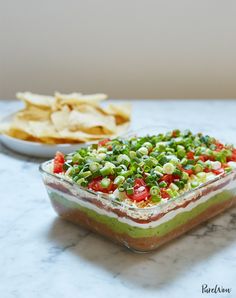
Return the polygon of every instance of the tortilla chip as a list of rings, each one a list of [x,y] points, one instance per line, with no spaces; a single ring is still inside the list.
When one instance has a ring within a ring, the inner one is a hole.
[[[57,105],[61,106],[62,105],[70,105],[74,106],[83,104],[92,105],[96,106],[97,105],[102,101],[108,98],[106,94],[100,94],[84,95],[81,93],[62,94],[58,92],[55,93],[55,98],[57,101]]]
[[[121,105],[109,104],[107,107],[103,108],[103,111],[109,115],[111,115],[115,116],[117,125],[118,124],[121,124],[125,122],[130,121],[131,113],[131,106],[128,102],[126,105],[126,103]]]
[[[50,115],[51,113],[50,109],[42,109],[36,106],[33,106],[31,105],[23,110],[22,110],[17,113],[17,118],[20,119],[28,121],[43,121],[48,120],[50,119]]]
[[[49,108],[53,107],[54,104],[55,106],[55,98],[51,96],[42,95],[34,94],[30,92],[24,92],[22,93],[17,93],[16,96],[19,99],[26,103],[26,104],[35,106],[43,108]]]
[[[31,135],[19,129],[16,129],[12,128],[7,132],[7,136],[8,135],[15,138],[23,140],[35,141],[35,138]]]
[[[22,119],[18,119],[16,114],[10,126],[10,130],[13,132],[14,130],[17,134],[17,132],[22,132],[24,135],[24,133],[28,135],[32,135],[33,136],[33,134],[31,132],[31,130],[29,126],[29,122],[26,120]]]
[[[85,133],[87,132],[77,131],[73,132],[68,129],[64,129],[66,130],[60,131],[60,136],[70,140],[79,140],[82,142],[88,142],[105,138],[110,137],[111,137],[111,135],[105,134],[100,135]]]
[[[116,132],[116,128],[115,119],[113,116],[108,116],[89,113],[84,113],[77,111],[71,111],[69,118],[69,126],[68,126],[71,131],[76,131],[78,130],[90,133],[92,128],[99,128],[103,129],[99,132],[101,135],[102,131],[106,133],[112,133]]]
[[[56,111],[51,114],[51,120],[57,131],[60,131],[68,127],[69,123],[69,120],[70,110],[67,105],[62,108],[62,110]]]
[[[32,135],[38,138],[60,138],[60,135],[56,130],[53,124],[49,121],[40,121],[42,122],[34,121],[29,121],[29,128]]]

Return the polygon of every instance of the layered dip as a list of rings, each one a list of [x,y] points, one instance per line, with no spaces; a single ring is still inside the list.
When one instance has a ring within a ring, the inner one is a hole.
[[[58,152],[53,160],[45,163],[41,167],[43,178],[53,205],[58,214],[68,220],[82,225],[125,245],[133,250],[142,251],[149,251],[187,231],[193,227],[226,209],[236,202],[236,149],[231,145],[224,144],[212,137],[200,133],[194,134],[189,131],[174,130],[165,134],[149,135],[141,137],[106,139],[68,155]]]

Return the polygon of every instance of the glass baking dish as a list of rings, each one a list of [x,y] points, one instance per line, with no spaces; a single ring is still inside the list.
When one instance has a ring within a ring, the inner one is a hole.
[[[107,237],[114,241],[122,244],[134,251],[141,252],[146,252],[150,251],[188,231],[194,227],[232,206],[236,201],[236,171],[235,169],[229,173],[224,173],[205,183],[196,188],[185,193],[176,198],[170,199],[166,202],[153,207],[145,208],[132,207],[123,203],[111,199],[108,195],[94,192],[94,191],[80,187],[75,183],[67,180],[62,176],[52,174],[49,170],[52,160],[41,164],[40,169],[41,174],[53,207],[60,217],[82,226]]]

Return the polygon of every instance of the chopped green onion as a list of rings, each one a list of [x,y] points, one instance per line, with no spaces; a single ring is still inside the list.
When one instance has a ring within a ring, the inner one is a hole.
[[[108,188],[111,182],[112,181],[108,178],[103,178],[100,183],[102,188]]]
[[[156,203],[161,202],[161,197],[157,195],[152,195],[151,198],[152,202]]]
[[[111,174],[113,174],[113,168],[111,167],[104,166],[104,167],[100,169],[100,172],[102,176],[107,176]]]
[[[174,197],[175,195],[174,196],[174,191],[170,190],[172,189],[167,189],[166,192],[171,196],[169,197]]]
[[[232,151],[228,149],[224,149],[222,150],[222,154],[223,154],[227,157],[231,157],[232,155]]]
[[[100,164],[96,162],[92,162],[89,166],[89,168],[91,172],[95,172],[99,170],[100,166]]]
[[[175,183],[171,183],[169,187],[172,189],[170,190],[177,191],[179,190],[179,188]]]
[[[186,165],[188,161],[187,158],[183,158],[181,161],[181,163],[182,165]]]
[[[179,189],[183,189],[185,187],[185,183],[184,182],[180,180],[181,181],[175,181],[175,183],[178,187]]]
[[[118,189],[120,192],[124,192],[125,190],[123,185],[120,185],[118,188]]]
[[[165,144],[160,142],[161,143],[156,144],[156,149],[161,152],[164,152],[166,148],[166,145]]]
[[[146,147],[142,147],[138,149],[138,152],[142,154],[143,155],[148,155],[148,149]]]
[[[153,147],[151,143],[149,142],[145,142],[142,146],[146,147],[148,150],[151,150]]]
[[[163,188],[167,187],[167,183],[165,181],[161,181],[159,184],[159,187]]]
[[[76,183],[81,186],[83,187],[87,186],[88,182],[84,179],[86,178],[81,178],[77,180]]]
[[[79,153],[75,153],[72,158],[72,162],[74,163],[78,163],[83,160],[83,159]]]
[[[221,162],[222,163],[226,163],[227,159],[225,155],[220,151],[221,152],[217,152],[215,158],[216,160]]]
[[[175,170],[175,166],[174,165],[170,163],[165,163],[167,164],[164,164],[163,168],[163,172],[167,174],[172,174]]]
[[[216,151],[216,145],[215,144],[211,144],[210,147],[210,149],[214,151],[215,149]]]
[[[106,154],[104,153],[100,153],[97,155],[97,159],[100,160],[104,160],[106,158]]]
[[[125,177],[123,176],[117,176],[114,181],[114,184],[119,185],[125,181]]]
[[[232,171],[232,168],[230,167],[226,167],[224,170],[228,173]]]
[[[160,190],[158,186],[152,186],[150,190],[150,194],[153,196],[155,196],[159,194],[160,192]]]
[[[92,175],[91,171],[84,171],[86,172],[82,172],[80,175],[84,178],[86,178]]]
[[[108,161],[104,163],[106,164],[105,165],[106,167],[115,168],[116,166],[112,163]]]
[[[199,174],[198,172],[196,176],[201,180],[204,180],[206,177],[206,173],[204,172],[199,172]]]
[[[132,186],[131,188],[127,188],[126,191],[128,195],[132,195],[134,192],[134,190]]]
[[[206,155],[211,156],[213,155],[213,151],[208,148],[207,148],[205,152]]]
[[[185,147],[181,145],[178,145],[177,148],[177,156],[180,158],[184,158],[186,154],[186,152]]]
[[[155,171],[162,173],[163,173],[163,168],[159,166],[156,166],[155,169]]]
[[[185,172],[182,172],[182,176],[181,180],[188,180],[189,178],[189,174]]]
[[[198,173],[203,171],[203,166],[201,164],[197,163],[193,168],[195,173]]]
[[[120,175],[125,177],[126,178],[132,175],[134,173],[132,171],[128,170],[126,171],[122,171],[120,174]]]
[[[137,157],[135,156],[137,156],[135,151],[130,151],[129,154],[130,158],[133,159]]]
[[[212,167],[213,170],[217,170],[221,168],[221,162],[217,161],[215,161],[211,163]]]
[[[195,188],[199,186],[199,182],[197,181],[192,181],[191,183],[191,187],[194,188]]]
[[[106,153],[107,152],[107,148],[105,147],[99,147],[97,150],[98,153]]]
[[[123,163],[127,166],[130,162],[130,159],[128,155],[124,154],[120,154],[117,158],[117,162],[119,163]]]
[[[181,177],[182,177],[183,173],[182,171],[177,168],[176,168],[173,173],[173,174],[178,176]]]

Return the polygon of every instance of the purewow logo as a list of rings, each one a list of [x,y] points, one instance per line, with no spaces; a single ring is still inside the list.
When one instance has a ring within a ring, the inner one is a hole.
[[[211,287],[206,284],[202,284],[202,293],[205,294],[215,294],[226,293],[230,294],[232,291],[232,289],[230,288],[226,288],[222,286],[217,284],[213,287]]]

